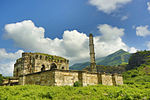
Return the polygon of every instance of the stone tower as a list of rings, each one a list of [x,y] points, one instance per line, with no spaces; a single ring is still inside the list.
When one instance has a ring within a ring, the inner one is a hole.
[[[93,35],[91,33],[89,36],[89,42],[90,56],[90,71],[93,72],[97,72],[95,60],[95,58],[94,48],[94,44],[93,41],[94,43],[93,39]]]

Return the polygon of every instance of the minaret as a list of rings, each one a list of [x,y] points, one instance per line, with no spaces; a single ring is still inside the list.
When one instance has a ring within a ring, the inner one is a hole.
[[[93,35],[91,33],[89,36],[89,42],[90,56],[90,71],[93,72],[97,72],[96,68],[95,57],[94,49],[94,45],[93,41],[94,43],[93,39]]]

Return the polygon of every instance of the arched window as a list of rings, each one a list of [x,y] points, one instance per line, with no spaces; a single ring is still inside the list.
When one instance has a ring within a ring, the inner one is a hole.
[[[42,56],[40,56],[40,59],[42,59]]]
[[[60,69],[64,69],[64,65],[63,67]]]
[[[57,67],[55,63],[52,63],[50,69],[50,70],[57,69]]]
[[[38,59],[38,55],[36,55],[35,58]]]
[[[45,71],[45,65],[42,65],[41,71]]]

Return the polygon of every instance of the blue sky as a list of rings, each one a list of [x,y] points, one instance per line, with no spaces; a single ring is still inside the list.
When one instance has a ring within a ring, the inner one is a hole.
[[[42,52],[46,53],[65,57],[69,59],[71,64],[78,62],[89,61],[88,41],[88,37],[89,33],[93,33],[95,41],[95,47],[96,57],[101,57],[106,56],[120,49],[123,49],[132,53],[138,50],[149,50],[150,48],[150,4],[150,0],[64,0],[66,1],[58,0],[0,0],[0,66],[0,73],[4,74],[6,71],[6,69],[10,69],[9,73],[4,75],[12,75],[13,65],[16,59],[20,57],[22,52]]]

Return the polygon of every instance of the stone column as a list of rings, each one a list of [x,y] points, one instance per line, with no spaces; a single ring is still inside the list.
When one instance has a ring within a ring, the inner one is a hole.
[[[93,72],[97,72],[96,68],[95,57],[94,49],[94,45],[93,41],[94,43],[93,39],[93,35],[91,33],[89,36],[89,42],[90,56],[90,71]]]

